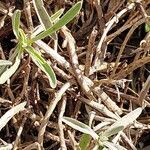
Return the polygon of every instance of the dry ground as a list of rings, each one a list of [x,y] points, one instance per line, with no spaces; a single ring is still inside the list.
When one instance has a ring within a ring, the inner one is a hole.
[[[47,78],[43,72],[35,66],[28,54],[24,54],[19,68],[11,78],[9,83],[0,85],[0,116],[2,116],[14,106],[22,102],[27,101],[26,109],[14,116],[0,132],[0,138],[1,144],[0,149],[5,146],[9,149],[31,149],[27,146],[35,146],[35,149],[40,149],[39,145],[43,143],[43,147],[48,150],[66,149],[75,149],[75,145],[80,139],[81,133],[74,130],[65,124],[62,124],[61,117],[66,116],[74,118],[86,124],[90,121],[93,128],[97,125],[101,123],[101,131],[109,127],[115,120],[117,115],[122,116],[139,107],[143,108],[142,114],[138,118],[136,123],[134,122],[123,131],[124,135],[120,135],[118,139],[119,143],[128,150],[147,147],[150,142],[150,95],[149,91],[150,83],[150,56],[149,52],[150,46],[150,32],[145,32],[145,26],[150,24],[149,16],[150,14],[150,0],[139,1],[133,0],[100,0],[83,0],[83,5],[81,10],[74,20],[70,22],[68,25],[57,32],[59,39],[55,41],[48,37],[44,39],[42,43],[34,45],[35,49],[40,50],[43,56],[51,65],[57,77],[57,87],[54,89],[50,88]],[[8,59],[16,45],[16,41],[12,29],[11,15],[9,15],[8,10],[13,13],[15,9],[20,9],[22,13],[21,19],[23,28],[29,35],[39,23],[31,0],[0,0],[0,7],[4,6],[4,11],[0,8],[0,59]],[[64,7],[66,11],[78,1],[76,0],[44,0],[45,7],[51,15],[57,10]],[[47,52],[42,49],[44,45],[48,46]],[[93,143],[91,142],[89,150],[93,148]],[[55,51],[53,55],[51,51]]]

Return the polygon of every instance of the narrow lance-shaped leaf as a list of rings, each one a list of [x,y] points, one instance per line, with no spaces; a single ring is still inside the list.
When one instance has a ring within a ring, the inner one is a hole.
[[[107,138],[118,133],[120,131],[124,129],[124,126],[119,126],[115,127],[110,129],[112,130],[109,130],[109,129],[104,132],[103,135],[104,136],[108,137]]]
[[[58,21],[61,15],[63,14],[64,10],[63,8],[59,10],[50,17],[52,22]]]
[[[98,135],[87,125],[79,121],[72,118],[67,117],[63,117],[62,120],[63,122],[75,129],[83,133],[91,135],[93,138],[94,139],[98,140],[96,139],[98,139]]]
[[[38,52],[33,49],[33,47],[29,46],[28,46],[24,48],[26,49],[26,50],[31,56],[36,65],[46,74],[49,80],[50,84],[51,87],[54,88],[56,87],[56,82],[57,82],[55,74],[53,70],[49,64],[44,60],[45,59],[41,57]]]
[[[20,36],[21,40],[22,47],[25,47],[29,44],[28,43],[26,35],[22,29],[19,29]]]
[[[58,21],[51,27],[45,31],[41,33],[32,39],[32,42],[36,41],[40,39],[42,39],[49,35],[50,35],[55,32],[68,23],[77,15],[81,8],[82,3],[81,1],[77,3],[62,16],[59,21]]]
[[[20,51],[19,53],[16,57],[14,64],[8,69],[4,72],[3,73],[0,77],[0,84],[3,84],[15,73],[19,66],[20,62],[20,54],[21,56]]]
[[[61,9],[59,10],[54,14],[51,16],[51,20],[54,24],[55,23],[59,20],[59,18],[62,14],[64,10],[65,9]],[[44,31],[44,27],[41,25],[37,26],[34,30],[34,31],[31,36],[31,38],[35,37],[37,35],[43,31]]]
[[[108,130],[107,129],[107,133],[111,132],[112,130],[116,128],[116,130],[118,126],[119,127],[123,126],[124,128],[128,126],[128,125],[132,123],[138,118],[142,111],[142,108],[140,107],[132,111],[126,115],[119,119],[113,124],[112,124]]]
[[[145,32],[150,32],[150,24],[145,23]]]
[[[21,14],[20,10],[16,10],[13,15],[12,18],[12,25],[13,31],[17,39],[19,39],[19,33],[20,19]]]
[[[0,132],[1,130],[8,122],[12,117],[20,111],[22,111],[26,108],[24,108],[26,104],[26,102],[22,102],[24,103],[21,103],[16,106],[15,106],[6,112],[0,119]]]
[[[15,59],[18,54],[18,50],[19,46],[18,45],[15,49],[15,50],[11,56],[10,57],[8,61],[14,62]],[[0,77],[5,70],[6,70],[7,66],[1,66],[0,69]]]
[[[0,60],[0,66],[11,65],[12,65],[12,62],[8,60]]]
[[[39,19],[42,26],[46,29],[50,28],[52,26],[52,22],[51,19],[44,6],[44,4],[42,0],[33,0],[33,4]],[[58,38],[57,37],[56,33],[54,33],[50,36],[54,39]]]
[[[79,145],[81,150],[87,150],[89,145],[92,138],[89,134],[83,134],[80,139]]]

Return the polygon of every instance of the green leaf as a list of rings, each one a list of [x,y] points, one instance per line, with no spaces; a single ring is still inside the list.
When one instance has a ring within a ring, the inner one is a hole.
[[[7,60],[0,60],[0,66],[11,65],[12,65],[12,62]]]
[[[19,29],[20,23],[21,11],[20,10],[16,10],[13,15],[12,18],[12,26],[14,34],[15,35],[18,40],[20,36],[19,35]]]
[[[32,39],[33,42],[44,38],[47,37],[47,36],[52,34],[68,23],[77,15],[81,8],[82,3],[81,1],[77,3],[62,16],[58,22],[57,22],[51,27],[45,31],[41,33]]]
[[[145,24],[145,32],[150,32],[150,25],[146,23]]]
[[[88,134],[83,134],[80,139],[79,145],[81,150],[87,150],[87,149],[89,145],[91,140],[91,136]]]
[[[51,87],[54,88],[56,87],[56,82],[57,82],[55,74],[53,70],[49,64],[45,61],[43,57],[41,57],[39,53],[32,48],[34,47],[28,46],[24,48],[26,49],[25,50],[31,55],[32,59],[35,63],[47,76],[49,80],[50,84]]]
[[[28,40],[23,30],[21,29],[19,29],[20,36],[20,40],[22,45],[22,47],[26,47],[28,44]]]
[[[109,130],[109,129],[104,132],[103,135],[104,136],[108,137],[107,138],[118,133],[120,131],[124,129],[124,126],[119,126],[115,127],[110,129],[112,130]]]
[[[62,14],[64,10],[65,9],[61,9],[59,10],[54,14],[51,16],[51,19],[53,23],[56,23],[59,19],[59,18]],[[42,25],[40,25],[36,27],[33,32],[31,36],[31,38],[35,37],[37,35],[43,31],[44,31],[44,29]]]
[[[26,108],[24,108],[27,102],[23,102],[19,104],[18,105],[13,107],[4,114],[0,119],[0,132],[1,130],[8,122],[12,117],[20,111],[22,111]]]
[[[19,44],[15,49],[14,53],[11,55],[8,61],[14,62],[16,57],[18,54]],[[9,68],[6,66],[1,66],[0,69],[0,76],[1,76],[3,72],[4,74],[4,70],[5,72],[6,68]]]
[[[124,128],[128,126],[128,125],[132,123],[138,118],[142,111],[142,108],[140,107],[132,111],[126,115],[119,119],[113,124],[112,124],[106,132],[108,133],[106,134],[111,133],[111,131],[115,129],[115,128],[118,129],[116,128],[120,129],[118,128],[122,129],[119,127],[123,126]]]
[[[52,22],[54,22],[58,21],[61,15],[63,14],[64,10],[63,8],[59,10],[54,14],[50,17]]]
[[[16,57],[15,62],[11,67],[4,72],[3,73],[0,77],[0,84],[3,84],[15,73],[19,66],[20,62],[20,55],[19,53]]]
[[[51,27],[52,26],[52,22],[51,19],[44,6],[43,0],[33,0],[33,4],[39,19],[41,24],[44,28],[45,30]],[[56,33],[54,33],[50,36],[54,39],[58,38],[57,37]]]
[[[98,139],[98,135],[87,125],[79,121],[72,118],[67,117],[63,117],[62,120],[63,122],[75,129],[83,133],[91,135],[93,138],[94,139]]]

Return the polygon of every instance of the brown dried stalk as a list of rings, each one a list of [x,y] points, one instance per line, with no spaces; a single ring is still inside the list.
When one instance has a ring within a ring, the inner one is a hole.
[[[56,94],[54,98],[51,102],[49,106],[48,107],[47,111],[41,123],[39,130],[38,137],[38,141],[41,146],[43,145],[43,139],[46,127],[50,117],[54,110],[57,104],[61,99],[63,95],[66,91],[71,85],[68,81],[67,83],[65,83],[62,87]]]
[[[113,76],[112,75],[112,79],[116,80],[123,79],[124,78],[136,69],[139,68],[144,65],[150,62],[150,57],[148,56],[146,57],[144,57],[138,60],[133,63],[129,64],[126,68],[120,71]]]

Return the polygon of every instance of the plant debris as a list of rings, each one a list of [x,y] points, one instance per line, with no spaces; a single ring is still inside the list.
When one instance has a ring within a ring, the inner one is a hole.
[[[10,79],[0,85],[0,149],[9,150],[23,150],[38,149],[55,150],[59,149],[64,150],[76,150],[85,148],[89,150],[101,148],[109,148],[133,150],[146,150],[150,145],[150,85],[150,49],[150,0],[83,0],[82,7],[80,11],[73,20],[59,30],[41,40],[35,40],[32,46],[36,52],[40,52],[40,57],[43,61],[36,66],[30,54],[26,52],[21,56],[21,61],[18,69],[11,72],[13,74]],[[13,56],[18,42],[13,32],[12,19],[14,12],[19,9],[21,13],[20,27],[25,33],[27,38],[33,34],[41,32],[42,22],[38,18],[44,16],[38,15],[32,0],[4,0],[0,2],[0,78],[4,70],[9,72],[7,68],[16,62],[7,61]],[[62,0],[43,0],[42,6],[37,5],[38,9],[44,8],[45,17],[51,16],[60,10],[57,14],[58,18],[62,16],[80,0],[70,0],[66,1]],[[41,64],[46,61],[46,64],[50,65],[56,74],[57,84],[56,88],[51,88],[48,77],[40,68]],[[112,127],[120,122],[120,127],[117,126],[114,130],[114,135],[109,132],[110,138],[102,136]],[[82,133],[84,127],[95,136],[100,138],[93,139]],[[53,23],[48,22],[54,24],[60,20],[55,19]],[[45,30],[50,28],[44,24]],[[64,124],[64,117],[68,120]],[[77,130],[79,124],[81,130]],[[83,140],[87,141],[84,144]]]

